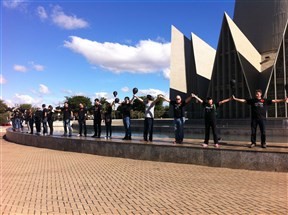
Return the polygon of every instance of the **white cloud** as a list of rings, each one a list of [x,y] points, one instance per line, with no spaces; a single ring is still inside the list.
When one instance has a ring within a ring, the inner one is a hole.
[[[39,19],[44,20],[48,18],[48,16],[44,7],[40,6],[38,6],[37,9],[37,15],[41,18]]]
[[[1,73],[0,75],[0,84],[4,84],[8,82],[7,81]]]
[[[9,99],[8,102],[10,101],[9,105],[13,106],[17,104],[28,104],[37,105],[41,105],[43,100],[40,98],[36,98],[36,99],[28,95],[15,94],[14,98],[13,96],[13,101],[12,103]]]
[[[62,28],[69,30],[75,29],[84,28],[88,27],[89,25],[86,21],[80,18],[77,18],[75,15],[71,16],[66,15],[62,10],[63,9],[59,6],[55,6],[53,10],[51,15],[53,23]]]
[[[66,94],[68,94],[72,95],[73,93],[73,91],[72,90],[68,90],[64,89],[65,90],[61,90]]]
[[[65,41],[64,46],[79,54],[83,55],[91,64],[96,65],[113,72],[118,73],[126,72],[135,73],[153,73],[162,71],[167,70],[170,66],[170,43],[161,43],[149,40],[143,40],[139,42],[136,46],[130,46],[117,43],[110,43],[108,42],[102,43],[85,39],[75,36],[70,36],[71,41]]]
[[[95,98],[98,98],[99,99],[103,97],[106,98],[110,95],[106,92],[97,92],[94,94]]]
[[[22,72],[27,72],[28,70],[26,66],[20,65],[14,65],[13,68],[15,71]]]
[[[31,67],[35,70],[38,71],[43,71],[45,67],[43,65],[35,64]]]
[[[42,84],[40,84],[39,87],[39,92],[43,94],[49,94],[50,92],[48,87]]]
[[[122,88],[121,91],[124,92],[128,92],[129,90],[130,89],[126,86]]]
[[[153,96],[154,97],[155,97],[160,94],[164,95],[165,96],[168,94],[166,93],[165,92],[158,89],[139,89],[139,90],[138,94],[140,95],[144,95],[144,96],[148,95],[148,94]]]
[[[3,5],[4,7],[12,9],[21,8],[24,6],[26,1],[24,0],[3,0]]]
[[[163,70],[163,74],[164,78],[168,79],[169,81],[170,79],[170,68],[165,69]]]

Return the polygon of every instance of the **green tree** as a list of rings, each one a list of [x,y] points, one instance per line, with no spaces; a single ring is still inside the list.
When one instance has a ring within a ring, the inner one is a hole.
[[[7,111],[8,107],[4,101],[0,99],[0,113],[3,113]]]
[[[79,108],[79,104],[82,103],[85,107],[89,108],[88,109],[92,107],[92,105],[91,101],[89,97],[81,96],[75,96],[69,97],[67,96],[65,97],[70,107],[72,108],[73,112],[78,112]]]
[[[20,103],[19,108],[23,110],[31,109],[32,107],[32,105],[30,104],[21,104]]]

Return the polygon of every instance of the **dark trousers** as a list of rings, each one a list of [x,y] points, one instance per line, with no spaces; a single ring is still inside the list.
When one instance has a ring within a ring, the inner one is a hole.
[[[30,130],[30,134],[33,134],[33,128],[34,120],[33,119],[29,119],[28,124],[29,122]]]
[[[100,119],[95,120],[95,118],[93,122],[94,124],[93,123],[94,129],[94,135],[98,137],[102,136],[101,135],[101,119],[99,120]]]
[[[53,120],[48,120],[48,124],[50,132],[50,135],[53,135]]]
[[[42,132],[41,131],[41,121],[35,121],[36,131],[38,133]]]
[[[205,138],[204,143],[208,144],[210,137],[210,127],[211,127],[213,135],[214,143],[215,144],[219,143],[218,142],[218,139],[216,129],[216,120],[212,120],[206,119],[205,122]]]
[[[106,122],[105,121],[106,131],[106,137],[111,137],[112,133],[112,124],[111,120]]]
[[[43,130],[43,134],[47,134],[48,132],[47,122],[47,118],[44,118],[42,121]]]
[[[266,119],[252,119],[251,122],[251,143],[257,144],[256,143],[257,126],[258,124],[260,129],[261,135],[261,144],[265,144],[266,142]]]
[[[149,133],[149,141],[152,141],[153,139],[153,130],[154,118],[148,118],[146,117],[144,121],[144,134],[143,136],[145,141],[147,141],[148,135]]]
[[[82,131],[84,130],[84,134],[86,137],[87,133],[86,120],[82,121],[78,121],[79,127],[79,134],[82,135]]]

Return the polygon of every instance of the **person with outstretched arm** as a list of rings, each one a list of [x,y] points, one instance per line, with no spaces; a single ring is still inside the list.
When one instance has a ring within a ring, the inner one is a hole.
[[[251,99],[244,99],[236,98],[233,94],[232,99],[238,102],[245,103],[251,106],[251,143],[250,148],[252,148],[256,146],[256,138],[257,126],[259,125],[260,130],[261,134],[261,146],[262,148],[266,148],[266,117],[267,107],[272,104],[275,103],[283,102],[287,101],[287,97],[286,99],[274,99],[274,100],[262,98],[262,90],[258,88],[255,92],[255,97]]]
[[[133,103],[135,98],[134,97],[130,100],[128,96],[127,95],[124,99],[124,101],[119,103],[119,105],[121,108],[123,123],[125,131],[125,135],[123,139],[121,140],[132,140],[131,133],[131,113]]]
[[[144,131],[143,135],[144,141],[148,141],[148,133],[149,135],[149,141],[153,142],[153,133],[154,115],[154,110],[156,102],[160,99],[159,98],[158,96],[154,101],[154,99],[151,95],[147,95],[146,99],[144,100],[141,98],[135,95],[134,96],[134,97],[145,105],[145,112],[144,127]]]
[[[192,93],[189,97],[184,100],[183,101],[180,95],[175,96],[175,100],[171,100],[161,95],[159,97],[164,99],[165,101],[169,102],[173,109],[174,119],[175,138],[174,144],[181,144],[183,143],[184,135],[184,125],[185,121],[184,110],[185,105],[189,103],[190,102],[192,98]]]
[[[205,139],[203,144],[201,145],[204,147],[208,147],[209,140],[210,136],[210,127],[211,127],[213,135],[214,143],[214,145],[217,149],[219,146],[219,142],[218,144],[219,139],[217,134],[216,125],[216,120],[217,108],[221,105],[232,100],[232,98],[228,98],[218,102],[214,103],[213,104],[213,100],[211,97],[207,97],[205,101],[204,101],[201,99],[196,95],[192,93],[192,97],[194,97],[197,101],[201,103],[204,109],[205,130]]]

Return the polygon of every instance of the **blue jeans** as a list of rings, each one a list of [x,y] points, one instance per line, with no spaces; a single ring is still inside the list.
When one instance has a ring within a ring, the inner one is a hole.
[[[154,118],[148,118],[146,117],[144,121],[144,132],[143,137],[144,135],[144,140],[147,141],[148,139],[148,133],[149,135],[149,141],[152,141],[153,139],[153,126]]]
[[[175,137],[175,141],[179,143],[183,143],[182,142],[184,138],[184,128],[185,118],[183,117],[179,118],[174,118],[174,123]]]
[[[125,137],[131,137],[131,124],[130,117],[124,117],[123,120],[123,122],[125,130]]]
[[[65,137],[67,134],[67,126],[69,131],[69,136],[72,136],[72,129],[70,123],[70,119],[65,119],[67,120],[63,120],[64,132]]]

